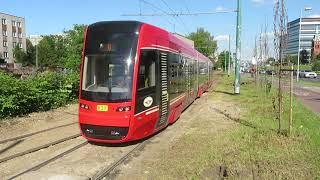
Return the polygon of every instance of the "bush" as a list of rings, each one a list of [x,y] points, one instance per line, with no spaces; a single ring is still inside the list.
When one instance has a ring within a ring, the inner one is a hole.
[[[79,84],[79,74],[77,73],[66,74],[49,72],[42,73],[35,76],[36,77],[31,77],[26,80],[20,80],[6,74],[0,72],[0,80],[1,84],[0,89],[0,118],[11,116],[15,116],[39,111],[43,111],[62,106],[68,103],[77,99],[78,90]]]
[[[319,61],[314,63],[312,67],[312,70],[315,71],[320,71],[320,59]]]

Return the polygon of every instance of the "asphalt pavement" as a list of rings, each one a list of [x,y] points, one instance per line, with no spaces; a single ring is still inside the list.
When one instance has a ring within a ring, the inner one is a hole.
[[[319,115],[320,115],[320,87],[311,87],[299,85],[295,85],[293,89],[293,92],[296,97],[307,107]]]

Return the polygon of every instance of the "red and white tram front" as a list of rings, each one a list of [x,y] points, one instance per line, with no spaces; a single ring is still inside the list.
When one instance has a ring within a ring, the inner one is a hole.
[[[130,125],[130,121],[132,117],[133,104],[132,97],[133,97],[134,71],[135,61],[140,24],[135,22],[128,23],[120,22],[100,22],[88,26],[85,37],[81,73],[81,79],[79,103],[79,122],[80,128],[84,137],[91,141],[114,142],[121,142],[126,141]]]

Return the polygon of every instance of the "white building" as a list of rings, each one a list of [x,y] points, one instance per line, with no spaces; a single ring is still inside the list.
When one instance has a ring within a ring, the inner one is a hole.
[[[0,30],[1,33],[0,38],[0,58],[5,60],[8,63],[14,63],[15,59],[14,58],[13,51],[14,47],[18,46],[20,48],[24,50],[26,50],[26,38],[25,23],[25,19],[22,17],[20,17],[3,13],[0,13],[0,17],[1,21]]]
[[[40,44],[38,43],[44,38],[40,35],[30,35],[28,38],[31,42],[33,46]]]

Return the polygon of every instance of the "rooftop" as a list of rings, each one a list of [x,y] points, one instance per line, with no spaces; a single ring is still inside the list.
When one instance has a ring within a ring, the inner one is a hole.
[[[5,13],[1,12],[0,11],[0,15],[6,15],[15,17],[19,18],[23,18],[24,20],[24,17],[22,17],[18,16]]]

